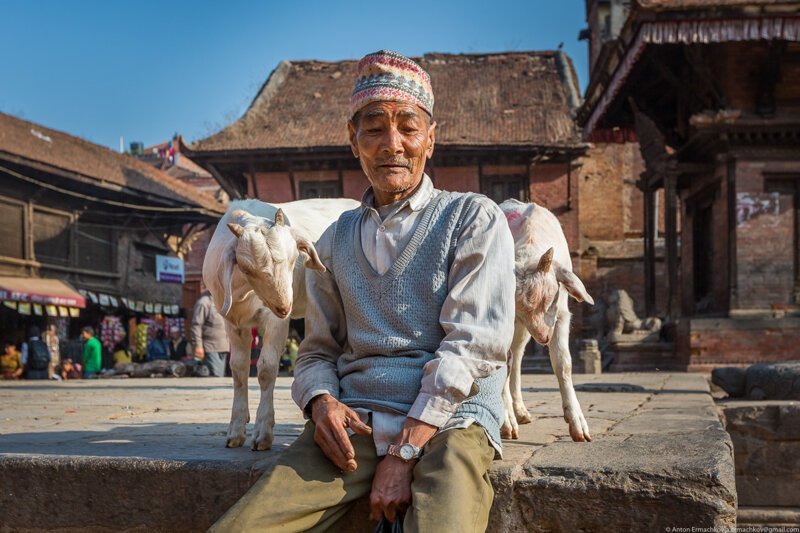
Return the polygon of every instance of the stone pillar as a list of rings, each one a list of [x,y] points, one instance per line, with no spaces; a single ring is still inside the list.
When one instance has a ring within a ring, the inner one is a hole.
[[[678,256],[677,211],[677,173],[671,170],[664,175],[665,202],[665,244],[667,260],[668,304],[668,316],[672,322],[680,316],[680,288],[678,284]]]
[[[590,374],[602,374],[602,366],[601,353],[599,349],[597,340],[593,339],[583,339],[581,342],[579,355],[580,359],[583,363],[583,373]]]

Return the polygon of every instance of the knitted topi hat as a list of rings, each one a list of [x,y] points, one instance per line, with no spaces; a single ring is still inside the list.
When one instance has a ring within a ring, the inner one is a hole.
[[[369,54],[362,58],[357,67],[357,79],[351,97],[351,116],[353,116],[366,105],[375,101],[393,101],[410,103],[419,106],[432,116],[433,112],[434,98],[429,75],[414,61],[400,54],[390,51],[383,50]]]

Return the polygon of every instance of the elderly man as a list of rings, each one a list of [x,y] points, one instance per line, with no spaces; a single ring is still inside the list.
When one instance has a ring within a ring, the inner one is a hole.
[[[428,74],[414,61],[393,52],[382,51],[365,56],[359,63],[348,128],[352,150],[372,185],[364,194],[362,208],[345,213],[323,235],[316,246],[327,273],[307,272],[306,336],[300,347],[292,390],[294,400],[311,418],[302,434],[279,459],[277,464],[211,529],[223,531],[322,531],[338,527],[355,501],[369,494],[373,519],[402,520],[405,531],[484,531],[494,494],[486,471],[501,449],[499,430],[503,417],[502,389],[513,331],[515,285],[512,238],[501,210],[484,196],[437,191],[423,169],[434,148],[433,96]]]

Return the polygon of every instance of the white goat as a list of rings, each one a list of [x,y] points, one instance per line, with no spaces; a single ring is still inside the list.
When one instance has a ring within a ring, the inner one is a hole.
[[[250,419],[247,396],[250,361],[252,327],[259,327],[264,333],[264,340],[257,367],[261,396],[257,411],[252,443],[253,450],[270,449],[273,439],[274,414],[273,395],[280,357],[288,334],[290,318],[302,318],[305,313],[306,300],[304,267],[325,271],[313,244],[330,224],[343,212],[358,207],[359,202],[347,199],[317,199],[271,205],[257,200],[233,201],[220,221],[206,251],[203,267],[203,279],[225,321],[231,348],[230,364],[234,386],[234,397],[226,447],[241,447],[246,440],[246,425]],[[300,261],[300,251],[308,257]]]
[[[549,210],[534,203],[528,204],[513,200],[508,200],[499,205],[505,214],[515,242],[515,267],[517,282],[515,303],[516,307],[516,318],[512,352],[511,368],[504,390],[504,402],[506,409],[506,420],[501,430],[504,437],[518,438],[518,424],[530,423],[531,418],[521,396],[521,362],[524,350],[531,337],[540,344],[548,346],[551,364],[559,385],[565,421],[568,425],[571,438],[575,441],[591,441],[591,436],[572,384],[572,363],[569,348],[569,331],[571,314],[568,308],[568,295],[579,301],[595,304],[580,279],[573,273],[568,245],[559,221]]]

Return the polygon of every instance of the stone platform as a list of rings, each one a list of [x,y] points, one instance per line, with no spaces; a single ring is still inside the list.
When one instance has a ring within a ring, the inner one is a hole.
[[[230,379],[219,378],[99,380],[95,381],[0,383],[0,531],[202,531],[233,504],[299,433],[304,421],[289,397],[291,378],[280,378],[276,388],[276,443],[270,452],[223,448],[232,397]],[[495,462],[491,472],[496,494],[489,531],[663,531],[667,527],[733,526],[736,518],[736,496],[731,441],[719,422],[704,376],[694,374],[625,374],[576,376],[577,392],[595,440],[591,443],[571,443],[563,420],[555,378],[551,375],[523,375],[525,399],[535,421],[522,427],[520,440],[506,442],[505,459]],[[257,382],[250,380],[251,408],[254,417],[258,396]],[[361,508],[353,516],[371,532]]]

